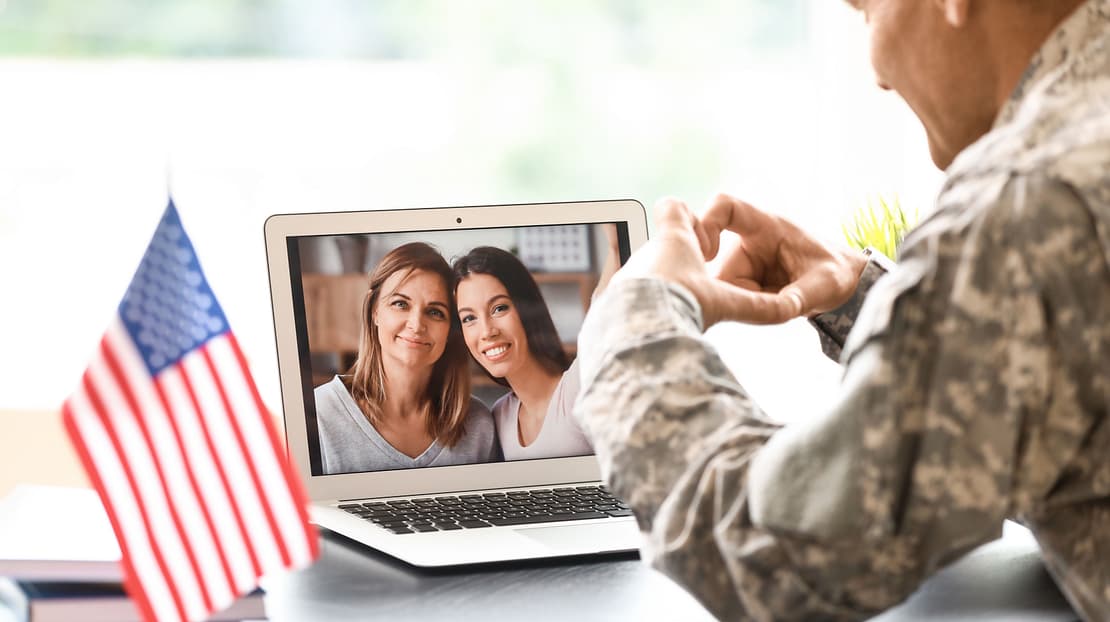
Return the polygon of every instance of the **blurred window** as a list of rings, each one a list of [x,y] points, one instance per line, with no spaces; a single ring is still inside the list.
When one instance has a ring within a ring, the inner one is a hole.
[[[171,190],[211,282],[254,366],[265,397],[276,409],[278,397],[261,223],[271,213],[632,197],[649,207],[659,196],[680,196],[697,206],[719,191],[732,192],[835,238],[844,216],[872,192],[900,192],[904,203],[925,210],[936,184],[917,125],[893,95],[879,93],[870,80],[862,18],[836,0],[705,0],[681,3],[640,0],[86,0],[0,0],[0,206],[0,285],[8,302],[0,323],[2,407],[55,407],[69,394],[122,294]]]

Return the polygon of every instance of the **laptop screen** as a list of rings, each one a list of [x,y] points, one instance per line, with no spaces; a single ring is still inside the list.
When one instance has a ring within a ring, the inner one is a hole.
[[[317,476],[590,455],[593,449],[570,413],[580,387],[576,358],[577,335],[592,299],[631,252],[626,222],[288,237],[287,243],[311,474]]]

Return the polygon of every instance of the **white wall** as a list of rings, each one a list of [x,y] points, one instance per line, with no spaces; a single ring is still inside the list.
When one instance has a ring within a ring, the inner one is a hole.
[[[245,349],[267,403],[279,407],[261,223],[271,213],[592,198],[635,197],[650,206],[657,197],[638,195],[667,187],[665,172],[712,150],[717,170],[697,171],[698,188],[674,188],[697,206],[722,189],[794,218],[833,240],[847,211],[874,191],[898,192],[906,204],[928,210],[941,176],[930,165],[921,130],[896,95],[878,92],[869,76],[862,19],[837,1],[816,2],[809,65],[730,65],[726,59],[700,73],[648,70],[640,66],[597,66],[579,76],[578,101],[587,104],[568,140],[581,149],[581,182],[567,183],[565,191],[528,193],[501,180],[504,153],[553,115],[543,68],[514,67],[478,78],[470,69],[449,64],[318,61],[0,61],[0,276],[0,408],[55,408],[69,394],[126,286],[164,205],[169,185],[213,287]],[[741,330],[761,358],[738,357],[738,373],[768,387],[774,403],[776,370],[794,365],[795,346],[809,353],[816,344],[802,325],[764,331]]]

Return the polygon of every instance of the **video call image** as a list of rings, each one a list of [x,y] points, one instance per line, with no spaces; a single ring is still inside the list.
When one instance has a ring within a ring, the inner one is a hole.
[[[575,345],[585,313],[629,252],[626,225],[599,224],[305,237],[290,243],[293,282],[300,283],[297,318],[312,473],[322,475],[590,455],[593,449],[571,414],[580,386]]]

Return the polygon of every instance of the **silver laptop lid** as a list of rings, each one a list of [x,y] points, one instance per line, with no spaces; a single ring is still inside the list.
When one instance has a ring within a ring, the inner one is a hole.
[[[540,458],[507,460],[488,410],[512,390],[494,374],[505,373],[500,346],[483,352],[479,326],[514,303],[485,306],[486,292],[470,285],[483,279],[463,277],[458,293],[465,304],[460,316],[454,285],[424,269],[412,270],[413,261],[431,262],[475,276],[498,271],[484,268],[483,258],[518,266],[541,293],[542,307],[528,312],[526,292],[516,301],[526,319],[529,350],[544,351],[543,340],[552,327],[567,361],[573,360],[579,328],[597,281],[648,239],[644,206],[631,200],[275,215],[266,220],[265,233],[286,437],[291,459],[301,474],[313,501],[401,495],[415,495],[598,480],[597,461],[579,446],[548,445]],[[429,451],[411,458],[390,444],[390,428],[373,411],[373,385],[397,365],[419,366],[434,365],[427,392],[439,404],[430,415],[445,417],[437,428],[456,437],[453,445],[436,439]],[[388,318],[410,309],[429,324],[418,328],[427,338],[407,333],[390,343],[391,328],[378,329]],[[465,428],[458,428],[460,391],[450,378],[467,380]],[[364,309],[372,276],[382,278],[372,305]],[[609,248],[616,248],[620,262],[610,261]],[[389,265],[398,267],[396,276],[387,274]]]

